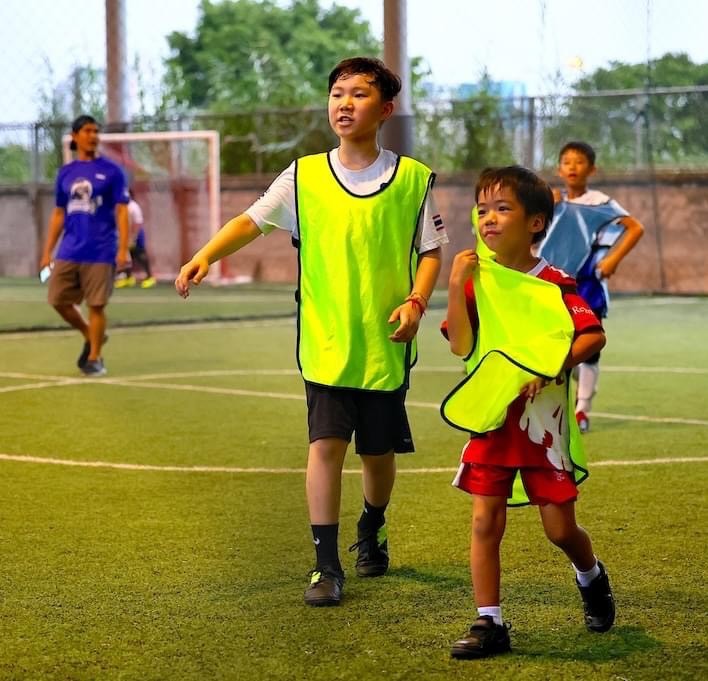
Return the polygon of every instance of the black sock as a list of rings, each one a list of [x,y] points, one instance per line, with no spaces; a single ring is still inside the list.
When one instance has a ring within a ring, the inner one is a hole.
[[[148,278],[152,277],[148,256],[144,253],[139,256],[138,261],[143,268]]]
[[[338,535],[339,523],[328,525],[311,525],[316,554],[316,568],[330,567],[340,571],[342,570],[338,554]]]
[[[364,532],[368,533],[376,531],[385,524],[385,518],[384,514],[388,504],[381,507],[376,507],[372,505],[364,498],[364,509],[358,523],[358,529]]]

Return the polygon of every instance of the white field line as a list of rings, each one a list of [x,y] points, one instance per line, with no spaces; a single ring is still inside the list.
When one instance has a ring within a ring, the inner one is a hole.
[[[157,324],[150,326],[133,326],[113,328],[109,329],[110,335],[114,335],[156,333],[192,330],[206,330],[240,328],[264,328],[278,326],[295,326],[295,316],[264,320],[238,320],[188,323],[190,322],[163,324]],[[77,332],[71,329],[53,331],[35,331],[0,333],[0,343],[4,340],[24,340],[31,339],[35,340],[47,338],[62,337],[77,337]]]
[[[250,292],[216,295],[194,291],[192,297],[194,303],[203,303],[226,302],[232,303],[247,302],[294,301],[294,287],[292,292],[280,291],[269,294]],[[703,302],[706,298],[699,296],[670,296],[654,297],[638,296],[626,298],[615,298],[612,302],[612,308],[630,306],[634,308],[641,306],[689,305]],[[123,293],[116,293],[112,298],[110,304],[127,304],[181,302],[175,298],[172,302],[164,297],[151,294],[141,294],[135,297],[122,297]],[[46,300],[20,297],[0,297],[0,303],[22,304],[30,303],[47,305]],[[444,296],[436,297],[436,301],[444,301]]]
[[[182,466],[139,464],[99,461],[87,461],[0,453],[0,461],[89,468],[115,469],[122,470],[192,473],[266,474],[305,474],[306,470],[302,468],[235,467],[225,466]],[[708,457],[678,457],[637,460],[612,460],[593,462],[592,467],[642,466],[686,463],[691,464],[708,462]],[[431,468],[402,468],[397,471],[397,475],[412,475],[444,473],[448,474],[457,472],[457,467],[433,467]],[[361,474],[360,469],[343,469],[344,474]]]
[[[296,394],[249,390],[243,389],[219,388],[208,386],[197,386],[181,384],[137,382],[123,381],[112,379],[108,381],[102,379],[98,379],[90,382],[99,382],[123,387],[140,388],[163,389],[181,391],[189,391],[216,394],[271,398],[277,399],[305,401],[305,394]]]
[[[74,385],[78,383],[85,382],[85,380],[77,379],[66,379],[64,380],[60,380],[48,382],[37,382],[29,384],[23,384],[11,386],[8,386],[0,388],[0,393],[18,392],[24,390],[32,390],[44,388],[61,387],[69,385]]]
[[[630,306],[634,308],[638,306],[653,306],[676,305],[682,305],[698,303],[704,300],[704,298],[695,296],[679,297],[672,297],[668,296],[653,298],[652,297],[640,297],[628,299],[624,298],[620,299],[615,298],[611,303],[611,308],[618,307]]]
[[[589,414],[594,417],[615,420],[626,420],[647,422],[656,423],[667,423],[689,425],[708,426],[708,420],[682,418],[680,417],[654,417],[638,415],[626,415],[614,413],[600,412],[593,411]]]
[[[54,382],[41,381],[48,376],[10,372],[0,372],[0,377],[36,379],[41,382],[0,388],[0,393],[7,393],[16,391],[69,386],[70,385],[109,385],[133,388],[146,388],[160,390],[170,390],[239,396],[260,397],[301,401],[305,399],[303,394],[298,394],[230,388],[171,383],[153,383],[143,380],[143,376],[136,376],[119,379],[109,378],[94,379],[62,377],[50,377]],[[655,417],[639,415],[616,414],[604,412],[592,412],[591,416],[616,420],[635,421],[687,425],[708,426],[708,420],[673,417]],[[189,377],[228,375],[228,372],[186,372],[182,374],[157,374],[145,375],[144,378]],[[436,403],[407,400],[407,406],[428,409],[439,409],[440,405]],[[298,373],[291,370],[253,370],[250,375],[282,375],[286,373]],[[233,370],[235,375],[247,375],[247,370]]]
[[[131,381],[137,381],[164,378],[168,379],[181,378],[232,376],[281,376],[300,375],[298,369],[218,369],[212,370],[130,375],[125,376],[120,380]],[[636,366],[603,365],[601,371],[611,373],[658,373],[700,375],[708,375],[708,368],[690,367]],[[40,374],[32,374],[21,372],[6,372],[0,371],[0,378],[21,378],[43,380],[72,380],[71,377]],[[453,365],[451,366],[415,366],[412,373],[445,373],[462,374],[462,366]],[[106,381],[112,379],[102,379]]]
[[[281,292],[270,295],[262,294],[204,295],[197,293],[192,293],[192,304],[235,303],[250,303],[291,302],[295,306],[294,292]],[[172,299],[148,294],[135,297],[123,297],[123,293],[111,297],[110,305],[157,304],[166,304],[182,305],[186,304],[176,296]],[[19,297],[0,297],[0,303],[21,304],[35,304],[48,305],[45,299],[27,299]]]

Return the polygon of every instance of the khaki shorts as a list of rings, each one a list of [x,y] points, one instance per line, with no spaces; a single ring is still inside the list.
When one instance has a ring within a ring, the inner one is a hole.
[[[113,285],[115,265],[106,263],[77,263],[69,261],[57,260],[49,280],[48,301],[52,306],[69,305],[78,305],[84,300],[89,307],[101,307],[107,304],[113,290]]]

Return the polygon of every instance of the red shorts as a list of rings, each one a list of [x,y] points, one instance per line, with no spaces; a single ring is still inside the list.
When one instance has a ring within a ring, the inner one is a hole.
[[[531,503],[536,505],[561,504],[576,500],[578,495],[573,475],[566,471],[547,468],[514,468],[484,464],[470,463],[462,463],[454,485],[471,494],[486,496],[502,496],[509,499],[512,495],[512,485],[518,470],[520,473],[524,488]]]

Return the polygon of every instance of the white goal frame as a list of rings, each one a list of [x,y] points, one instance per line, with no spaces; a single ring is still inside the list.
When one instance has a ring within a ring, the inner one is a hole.
[[[220,202],[220,158],[219,132],[214,130],[198,130],[194,131],[129,132],[109,133],[100,132],[99,137],[99,142],[115,143],[136,141],[140,142],[161,141],[201,140],[207,141],[209,174],[208,190],[209,216],[209,231],[211,236],[215,235],[221,227]],[[70,148],[72,138],[70,134],[62,136],[63,161],[67,163],[73,160],[73,153]]]

